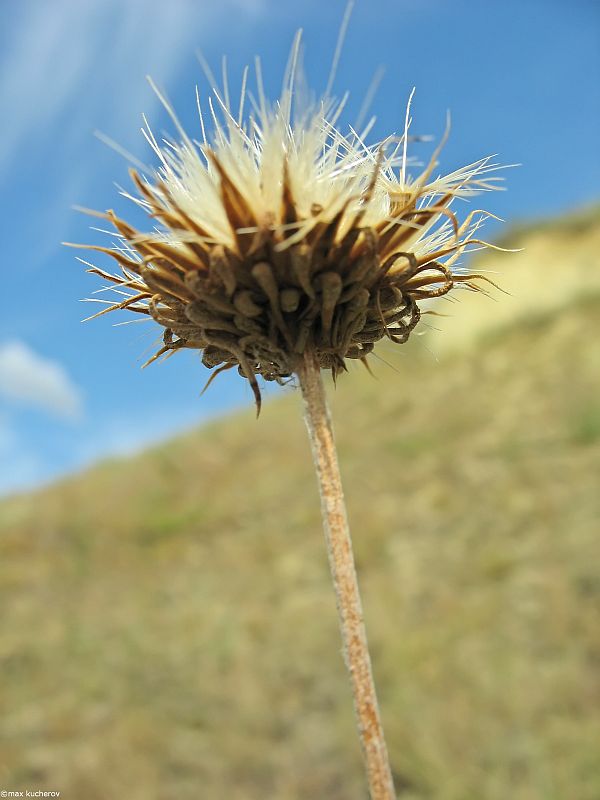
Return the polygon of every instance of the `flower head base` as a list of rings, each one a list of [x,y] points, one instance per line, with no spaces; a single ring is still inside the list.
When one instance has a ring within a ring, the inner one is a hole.
[[[485,158],[444,177],[433,177],[441,145],[415,179],[406,174],[410,101],[403,135],[368,146],[364,140],[369,132],[342,134],[336,126],[344,104],[327,98],[299,110],[295,101],[293,57],[282,96],[274,107],[267,106],[257,70],[258,100],[251,115],[244,119],[245,88],[235,117],[226,91],[208,100],[215,132],[209,144],[199,103],[203,142],[191,142],[164,101],[179,129],[181,141],[159,146],[148,127],[144,132],[162,165],[147,177],[130,172],[140,196],[132,198],[161,224],[150,233],[141,233],[110,211],[104,215],[118,232],[122,245],[116,248],[91,247],[109,254],[120,264],[121,273],[112,275],[92,265],[90,270],[116,285],[120,298],[99,313],[122,309],[148,315],[164,327],[164,344],[150,361],[186,347],[201,350],[203,364],[217,373],[235,367],[251,383],[258,407],[261,398],[256,376],[282,383],[290,377],[306,349],[314,351],[322,368],[337,376],[350,358],[365,361],[380,339],[404,344],[420,319],[419,302],[446,294],[459,285],[478,291],[483,276],[462,271],[455,265],[469,244],[483,244],[474,235],[487,213],[474,210],[461,224],[450,207],[453,200],[498,187],[489,173],[498,167]]]

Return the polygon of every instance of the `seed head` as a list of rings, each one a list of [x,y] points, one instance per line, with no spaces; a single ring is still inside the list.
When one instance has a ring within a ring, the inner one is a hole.
[[[420,319],[420,301],[448,294],[458,285],[479,292],[485,277],[464,271],[456,264],[470,245],[485,245],[474,234],[488,213],[474,210],[460,223],[451,206],[454,200],[497,188],[496,165],[485,157],[444,177],[433,176],[446,135],[426,166],[412,178],[407,151],[411,118],[409,101],[403,134],[369,145],[364,142],[372,123],[364,131],[342,133],[337,124],[345,102],[328,98],[301,104],[295,76],[296,46],[279,101],[273,107],[266,102],[257,61],[257,96],[251,114],[244,116],[246,72],[238,111],[233,111],[226,86],[222,94],[216,87],[208,103],[214,133],[207,138],[199,97],[198,102],[202,142],[193,142],[180,126],[169,104],[156,89],[176,125],[181,139],[160,146],[147,125],[143,132],[160,161],[159,168],[143,176],[131,169],[136,196],[127,195],[159,223],[151,232],[140,232],[110,210],[101,215],[115,227],[122,244],[115,248],[89,247],[109,254],[119,263],[120,273],[112,274],[91,264],[89,271],[116,285],[118,300],[107,303],[101,314],[120,309],[150,316],[164,328],[164,342],[150,362],[186,347],[199,350],[204,365],[215,372],[209,378],[234,367],[250,382],[259,408],[260,392],[256,376],[281,383],[292,377],[301,354],[310,348],[323,368],[337,375],[346,368],[346,359],[365,361],[380,339],[404,344]]]

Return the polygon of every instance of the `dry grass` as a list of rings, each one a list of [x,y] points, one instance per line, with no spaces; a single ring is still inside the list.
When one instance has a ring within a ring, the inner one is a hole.
[[[258,425],[251,411],[201,429],[135,459],[110,462],[39,493],[0,504],[1,673],[0,786],[60,789],[64,798],[151,800],[363,799],[365,793],[320,526],[318,499],[297,395],[268,404]],[[596,216],[580,232],[527,232],[534,246],[511,286],[543,286],[550,262],[562,265],[567,291],[535,314],[530,293],[501,328],[473,325],[466,350],[443,352],[438,365],[418,342],[384,353],[401,374],[379,365],[376,382],[358,371],[343,379],[332,399],[375,669],[398,787],[404,800],[596,800],[600,795],[600,767],[597,759],[600,639],[597,612],[600,590],[595,529],[600,513],[597,478],[600,461],[600,356],[594,334],[600,308],[598,295],[577,300],[574,279],[585,256],[588,273],[599,228]],[[458,314],[446,330],[462,325]]]

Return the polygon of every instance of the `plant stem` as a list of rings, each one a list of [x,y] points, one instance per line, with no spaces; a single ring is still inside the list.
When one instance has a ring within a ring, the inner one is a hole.
[[[305,415],[320,492],[323,523],[343,643],[344,658],[350,677],[359,734],[366,768],[371,800],[395,800],[396,797],[374,684],[350,535],[331,421],[319,365],[313,353],[306,351],[296,369],[304,401]]]

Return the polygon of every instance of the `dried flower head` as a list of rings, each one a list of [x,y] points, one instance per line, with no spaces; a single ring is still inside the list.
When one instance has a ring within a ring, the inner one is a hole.
[[[314,103],[297,101],[297,38],[279,102],[272,106],[266,102],[257,61],[257,100],[252,100],[253,112],[245,117],[246,73],[238,109],[233,111],[227,86],[208,100],[214,132],[208,138],[198,97],[202,142],[193,142],[179,124],[171,108],[157,90],[178,129],[181,140],[160,145],[147,125],[144,134],[160,161],[159,169],[143,177],[130,170],[139,196],[132,197],[160,226],[142,233],[110,211],[102,216],[112,223],[122,242],[117,248],[89,247],[109,254],[120,264],[120,274],[111,274],[91,264],[89,270],[116,285],[118,298],[99,313],[122,309],[150,316],[164,328],[164,343],[150,361],[185,347],[200,350],[203,364],[219,373],[234,367],[251,383],[258,407],[261,399],[256,376],[282,383],[291,376],[304,350],[313,349],[321,366],[337,376],[349,358],[365,361],[381,338],[404,344],[420,319],[419,301],[445,295],[458,285],[477,291],[484,276],[463,271],[456,263],[470,244],[483,244],[474,234],[488,213],[474,210],[460,223],[451,208],[452,201],[497,187],[496,166],[486,157],[443,177],[433,175],[445,138],[416,178],[408,174],[409,102],[403,134],[371,145],[364,143],[371,127],[343,134],[337,126],[345,102],[326,98]]]

